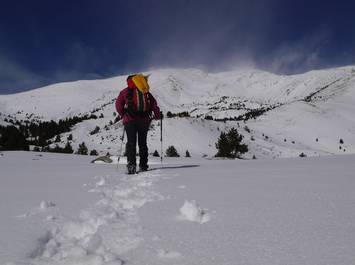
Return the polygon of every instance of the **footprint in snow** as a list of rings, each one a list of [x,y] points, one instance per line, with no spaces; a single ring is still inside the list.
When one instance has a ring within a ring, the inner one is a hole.
[[[182,254],[176,251],[167,250],[161,249],[160,248],[157,252],[157,254],[159,258],[168,259],[173,259],[182,257]]]
[[[152,240],[155,241],[157,241],[161,240],[161,237],[157,235],[155,236],[153,236]]]
[[[106,183],[105,177],[104,179],[102,176],[98,182],[96,182],[96,187],[100,187],[105,185]]]
[[[50,201],[42,201],[39,206],[32,210],[24,214],[16,216],[16,217],[21,218],[25,218],[38,214],[48,211],[51,207],[52,208],[56,207],[56,204],[54,202]]]

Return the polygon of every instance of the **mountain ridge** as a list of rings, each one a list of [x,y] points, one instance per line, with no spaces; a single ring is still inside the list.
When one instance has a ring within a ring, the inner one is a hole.
[[[182,154],[187,149],[195,155],[212,155],[216,152],[214,144],[222,131],[234,126],[243,133],[244,139],[250,147],[250,151],[245,157],[269,158],[297,156],[302,152],[310,156],[345,153],[355,153],[355,119],[352,115],[355,111],[355,67],[350,66],[333,69],[317,70],[292,76],[278,75],[258,70],[240,70],[217,73],[209,73],[196,69],[166,69],[150,71],[151,92],[157,99],[164,113],[178,113],[187,112],[189,117],[165,119],[164,133],[166,145],[176,145]],[[17,120],[57,120],[74,116],[94,113],[104,117],[99,119],[84,121],[72,128],[74,138],[73,143],[75,147],[83,141],[100,152],[113,151],[118,144],[121,124],[110,124],[114,119],[114,101],[120,90],[124,88],[126,76],[118,76],[101,80],[88,80],[60,83],[12,95],[0,95],[0,124],[7,124],[4,120],[9,116]],[[157,123],[153,122],[154,126],[150,132],[150,150],[159,149],[159,132]],[[89,134],[96,126],[100,126],[100,133],[93,135]],[[340,147],[339,138],[345,138],[345,143]],[[62,139],[68,135],[63,134]],[[59,143],[64,145],[65,141]]]

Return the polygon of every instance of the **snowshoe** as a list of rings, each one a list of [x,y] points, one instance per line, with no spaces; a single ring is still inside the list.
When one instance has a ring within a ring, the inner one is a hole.
[[[143,172],[148,171],[149,166],[147,165],[140,165],[139,168],[139,172]]]
[[[127,165],[127,174],[135,174],[136,172],[136,166],[134,165]]]

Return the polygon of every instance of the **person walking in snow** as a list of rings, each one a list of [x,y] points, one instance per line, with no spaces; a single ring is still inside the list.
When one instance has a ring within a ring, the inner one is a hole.
[[[139,167],[139,171],[148,171],[148,157],[147,136],[150,124],[153,119],[159,120],[162,115],[155,99],[149,91],[148,76],[144,76],[143,74],[135,74],[127,77],[127,87],[120,92],[115,104],[117,111],[123,121],[124,126],[127,137],[126,151],[127,157],[127,173],[132,174],[136,173],[136,149],[137,139],[138,137],[139,154],[140,158]]]

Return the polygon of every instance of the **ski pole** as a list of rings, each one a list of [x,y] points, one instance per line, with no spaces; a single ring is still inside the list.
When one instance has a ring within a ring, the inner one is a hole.
[[[123,124],[123,133],[121,139],[121,143],[120,148],[118,152],[117,166],[116,170],[118,170],[118,167],[120,159],[122,155],[122,152],[125,133],[125,128]]]
[[[161,154],[160,158],[161,162],[161,166],[163,167],[163,128],[162,130],[163,126],[162,122],[163,120],[163,113],[161,110],[160,115],[160,138],[161,146],[161,150],[160,154]]]

